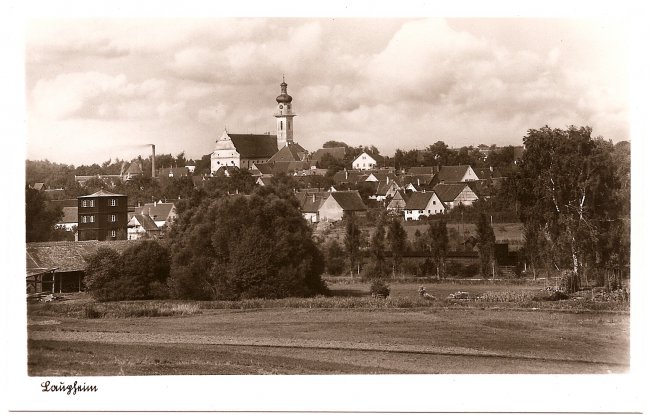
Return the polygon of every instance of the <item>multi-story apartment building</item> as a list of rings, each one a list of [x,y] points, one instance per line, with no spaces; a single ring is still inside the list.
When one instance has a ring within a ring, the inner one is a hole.
[[[101,190],[90,195],[78,197],[78,241],[93,240],[127,240],[127,235],[128,213],[127,200],[127,196],[108,192]]]

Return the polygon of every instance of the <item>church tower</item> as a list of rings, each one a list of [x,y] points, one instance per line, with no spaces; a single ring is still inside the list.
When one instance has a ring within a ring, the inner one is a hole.
[[[277,111],[274,115],[276,117],[277,131],[277,141],[278,149],[281,149],[288,144],[293,144],[293,118],[297,115],[293,113],[291,104],[292,98],[287,92],[287,85],[283,77],[283,81],[281,84],[281,94],[276,99],[278,104]]]

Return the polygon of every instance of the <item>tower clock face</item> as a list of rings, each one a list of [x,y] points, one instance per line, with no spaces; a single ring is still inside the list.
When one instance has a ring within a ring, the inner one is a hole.
[[[283,109],[283,105],[281,103],[279,106],[279,109]]]

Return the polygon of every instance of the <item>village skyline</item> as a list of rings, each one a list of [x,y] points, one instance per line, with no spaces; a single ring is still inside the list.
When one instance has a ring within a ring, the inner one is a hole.
[[[616,141],[629,140],[627,82],[627,46],[622,26],[615,21],[576,19],[347,19],[249,18],[245,19],[162,19],[31,20],[26,33],[27,159],[76,164],[101,162],[111,158],[130,159],[146,152],[142,145],[155,142],[161,152],[181,153],[194,160],[212,152],[221,132],[261,134],[274,131],[274,99],[284,76],[294,100],[296,142],[313,152],[328,140],[338,140],[353,146],[375,145],[385,156],[396,151],[423,148],[440,140],[452,147],[487,145],[519,145],[529,128],[590,125],[595,135]]]

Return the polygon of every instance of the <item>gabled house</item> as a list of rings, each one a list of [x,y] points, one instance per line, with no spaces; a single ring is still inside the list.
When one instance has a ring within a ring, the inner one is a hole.
[[[399,190],[392,196],[392,198],[386,207],[387,211],[395,213],[401,213],[404,209],[406,205],[406,196],[403,191]]]
[[[146,238],[158,238],[161,234],[161,229],[156,224],[154,220],[147,214],[134,214],[129,221],[127,225],[127,230],[128,240],[136,240]]]
[[[405,220],[419,220],[425,217],[437,214],[443,214],[445,211],[445,206],[435,191],[424,191],[420,192],[415,192],[409,196],[403,209]]]
[[[330,221],[337,221],[343,218],[344,213],[355,214],[365,214],[367,208],[362,199],[358,191],[338,191],[329,194],[318,210],[319,220]]]
[[[400,187],[395,181],[390,179],[386,177],[385,181],[377,183],[377,188],[374,193],[375,194],[370,196],[371,199],[375,199],[378,201],[383,201],[388,198],[392,198],[398,191]]]
[[[176,208],[174,203],[161,202],[147,203],[141,206],[136,207],[134,211],[134,215],[147,215],[152,218],[157,226],[163,231],[171,225],[175,220],[177,216]]]
[[[442,183],[435,186],[434,190],[442,201],[447,205],[448,209],[452,209],[462,204],[466,206],[472,205],[479,197],[471,189],[467,183]]]
[[[296,197],[299,202],[301,213],[306,220],[311,223],[316,223],[320,221],[320,216],[319,211],[326,199],[330,196],[330,192],[322,192],[316,191],[310,192],[308,191],[296,192]]]
[[[436,179],[438,183],[458,183],[480,180],[470,165],[459,165],[457,166],[441,166],[439,170],[436,175]]]
[[[128,181],[136,177],[140,177],[143,175],[143,171],[142,166],[140,162],[136,161],[129,164],[128,168],[126,168],[121,174],[123,182],[124,181]]]
[[[352,163],[352,168],[358,170],[371,170],[376,168],[378,162],[377,157],[374,157],[363,151]]]

